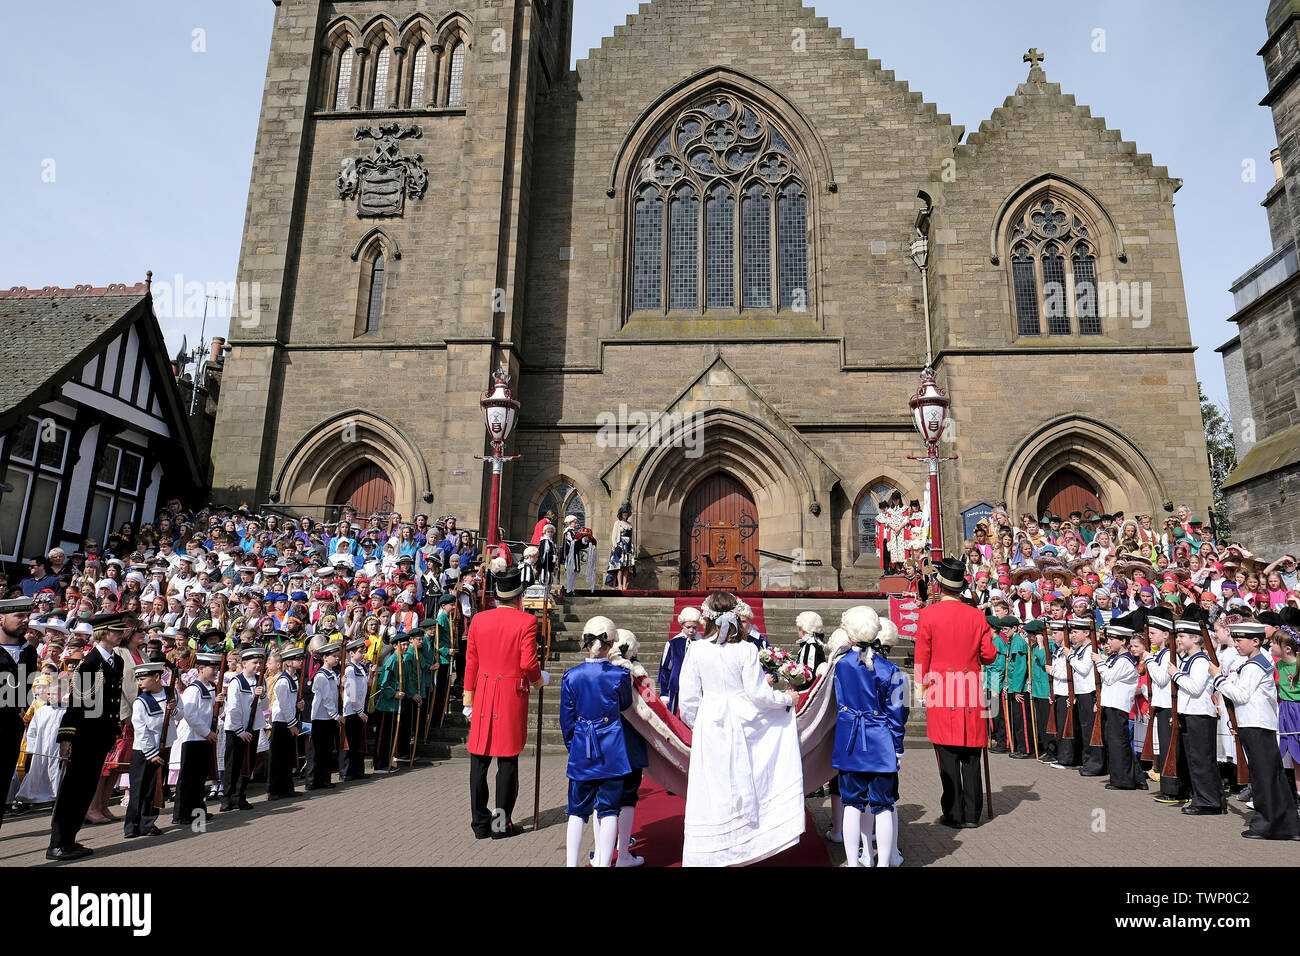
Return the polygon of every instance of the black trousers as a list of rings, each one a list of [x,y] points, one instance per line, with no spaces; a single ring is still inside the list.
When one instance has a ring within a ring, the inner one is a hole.
[[[247,773],[248,750],[256,748],[256,734],[247,742],[243,741],[237,732],[228,729],[225,733],[225,748],[223,774],[223,794],[220,805],[221,810],[228,811],[246,801],[246,791],[249,780]]]
[[[412,752],[412,740],[417,728],[417,720],[418,706],[414,698],[406,697],[401,700],[401,718],[400,727],[397,732],[396,753],[399,760],[410,760]]]
[[[495,758],[471,754],[470,771],[471,825],[475,833],[486,835],[492,831],[493,815],[488,808],[488,795],[487,773],[492,760],[497,759],[497,768],[495,784],[496,806],[504,824],[512,823],[512,814],[518,792],[518,756]]]
[[[1186,757],[1192,799],[1191,806],[1207,810],[1222,810],[1225,806],[1222,781],[1217,762],[1216,741],[1218,722],[1215,716],[1180,714],[1180,737],[1178,744],[1179,749]]]
[[[1128,720],[1128,714],[1115,708],[1103,707],[1102,712],[1103,737],[1110,773],[1110,785],[1120,789],[1149,789],[1139,761],[1133,749],[1133,743]]]
[[[331,783],[332,770],[337,759],[338,737],[338,724],[336,720],[311,720],[311,744],[314,757],[313,773],[308,779],[307,790],[326,786]]]
[[[1185,748],[1179,747],[1175,757],[1175,773],[1165,774],[1166,759],[1172,745],[1172,710],[1168,708],[1152,708],[1152,710],[1156,724],[1156,737],[1159,743],[1160,752],[1155,759],[1155,768],[1160,775],[1160,795],[1181,800],[1190,798],[1189,778]]]
[[[1012,751],[1018,753],[1033,754],[1034,750],[1033,742],[1030,737],[1030,720],[1028,711],[1029,703],[1029,694],[1022,692],[1006,694],[1006,702],[1008,707],[1012,737],[1010,742]]]
[[[163,771],[164,767],[146,759],[142,751],[132,749],[129,770],[130,789],[128,803],[124,820],[124,836],[129,837],[138,836],[155,825],[160,809],[154,804],[155,792],[159,774]]]
[[[982,814],[983,794],[980,774],[981,770],[982,748],[952,746],[935,744],[934,748],[938,761],[942,787],[941,808],[944,817],[959,822],[978,823]]]
[[[22,712],[14,708],[6,708],[0,715],[0,784],[7,788],[14,775],[24,733],[24,726],[22,718]],[[8,805],[6,801],[0,798],[0,825],[3,824],[4,813]]]
[[[295,795],[293,776],[297,763],[297,739],[287,722],[276,721],[271,724],[267,791],[268,797],[282,798]]]
[[[1238,733],[1250,770],[1254,804],[1256,812],[1250,823],[1251,829],[1271,839],[1290,839],[1300,834],[1300,821],[1296,814],[1295,792],[1284,775],[1275,731],[1263,728],[1239,726]]]
[[[345,733],[348,749],[339,755],[340,773],[346,779],[353,780],[362,778],[365,774],[366,734],[367,725],[360,714],[345,716]]]
[[[397,729],[397,713],[377,710],[371,719],[377,718],[379,723],[376,740],[376,754],[374,764],[374,770],[387,770],[393,762],[391,758],[393,751],[394,734]]]
[[[1008,729],[1006,707],[1006,698],[1000,693],[993,693],[986,690],[986,707],[989,717],[991,742],[994,749],[1008,749]]]
[[[441,664],[435,676],[434,707],[431,727],[439,726],[448,707],[447,700],[451,687],[452,668],[450,664]]]
[[[73,743],[56,799],[52,815],[50,849],[73,847],[97,788],[106,757],[116,741],[116,729],[82,728]]]
[[[1081,773],[1096,776],[1107,773],[1106,750],[1103,737],[1103,745],[1096,747],[1091,746],[1090,742],[1093,731],[1094,723],[1099,717],[1095,691],[1087,694],[1076,694],[1076,723],[1079,727],[1082,758]]]
[[[1064,695],[1058,695],[1055,699],[1056,712],[1055,717],[1057,729],[1057,763],[1067,767],[1079,766],[1081,747],[1077,708],[1074,709],[1071,732],[1065,735],[1067,717],[1070,713],[1068,693]]]
[[[179,825],[189,825],[193,823],[196,811],[206,814],[206,800],[205,795],[208,772],[212,763],[214,743],[205,740],[183,742],[180,746],[180,767],[173,807],[172,822]]]
[[[1033,729],[1037,744],[1037,756],[1041,757],[1050,755],[1055,752],[1055,738],[1047,731],[1052,704],[1051,699],[1034,697],[1032,701],[1032,709],[1034,725]]]

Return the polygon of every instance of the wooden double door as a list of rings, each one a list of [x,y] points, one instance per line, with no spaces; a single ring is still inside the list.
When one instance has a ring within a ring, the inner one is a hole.
[[[758,582],[759,542],[757,511],[751,496],[741,483],[725,472],[717,472],[700,481],[688,496],[682,511],[682,545],[683,589],[732,590],[752,589]]]

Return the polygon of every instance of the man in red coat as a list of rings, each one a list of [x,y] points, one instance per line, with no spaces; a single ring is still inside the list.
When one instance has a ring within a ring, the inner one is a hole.
[[[530,688],[540,688],[549,682],[549,676],[540,666],[537,654],[538,618],[521,610],[523,586],[519,569],[511,566],[494,574],[497,607],[474,614],[466,638],[464,713],[471,719],[468,749],[471,755],[471,825],[476,838],[506,838],[517,832],[511,820],[518,789],[518,756],[524,746],[527,734]],[[496,814],[489,813],[487,773],[493,757],[497,758]]]
[[[919,692],[924,695],[928,736],[937,752],[942,784],[941,823],[954,828],[973,828],[978,826],[982,810],[982,792],[980,782],[980,757],[987,740],[987,720],[981,677],[981,665],[991,663],[997,657],[985,614],[960,599],[966,585],[963,562],[948,558],[938,566],[936,578],[940,593],[940,601],[920,611],[916,632],[915,667]]]

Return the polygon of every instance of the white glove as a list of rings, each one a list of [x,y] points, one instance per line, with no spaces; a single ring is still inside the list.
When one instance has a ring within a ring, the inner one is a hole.
[[[670,698],[667,696],[662,696],[662,694],[660,698],[665,707],[669,706]]]
[[[467,707],[463,708],[462,712],[463,716],[467,718],[471,718],[472,714],[472,707]]]
[[[550,677],[549,672],[545,670],[541,670],[540,675],[543,688],[544,687],[548,686],[550,681]]]

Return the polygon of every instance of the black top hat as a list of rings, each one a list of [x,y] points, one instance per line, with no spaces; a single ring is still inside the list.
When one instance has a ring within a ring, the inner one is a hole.
[[[515,599],[524,589],[520,571],[518,567],[508,567],[494,575],[494,588],[497,598],[504,601]]]
[[[959,591],[966,587],[965,566],[962,561],[949,557],[945,557],[936,568],[938,582],[944,589]]]

